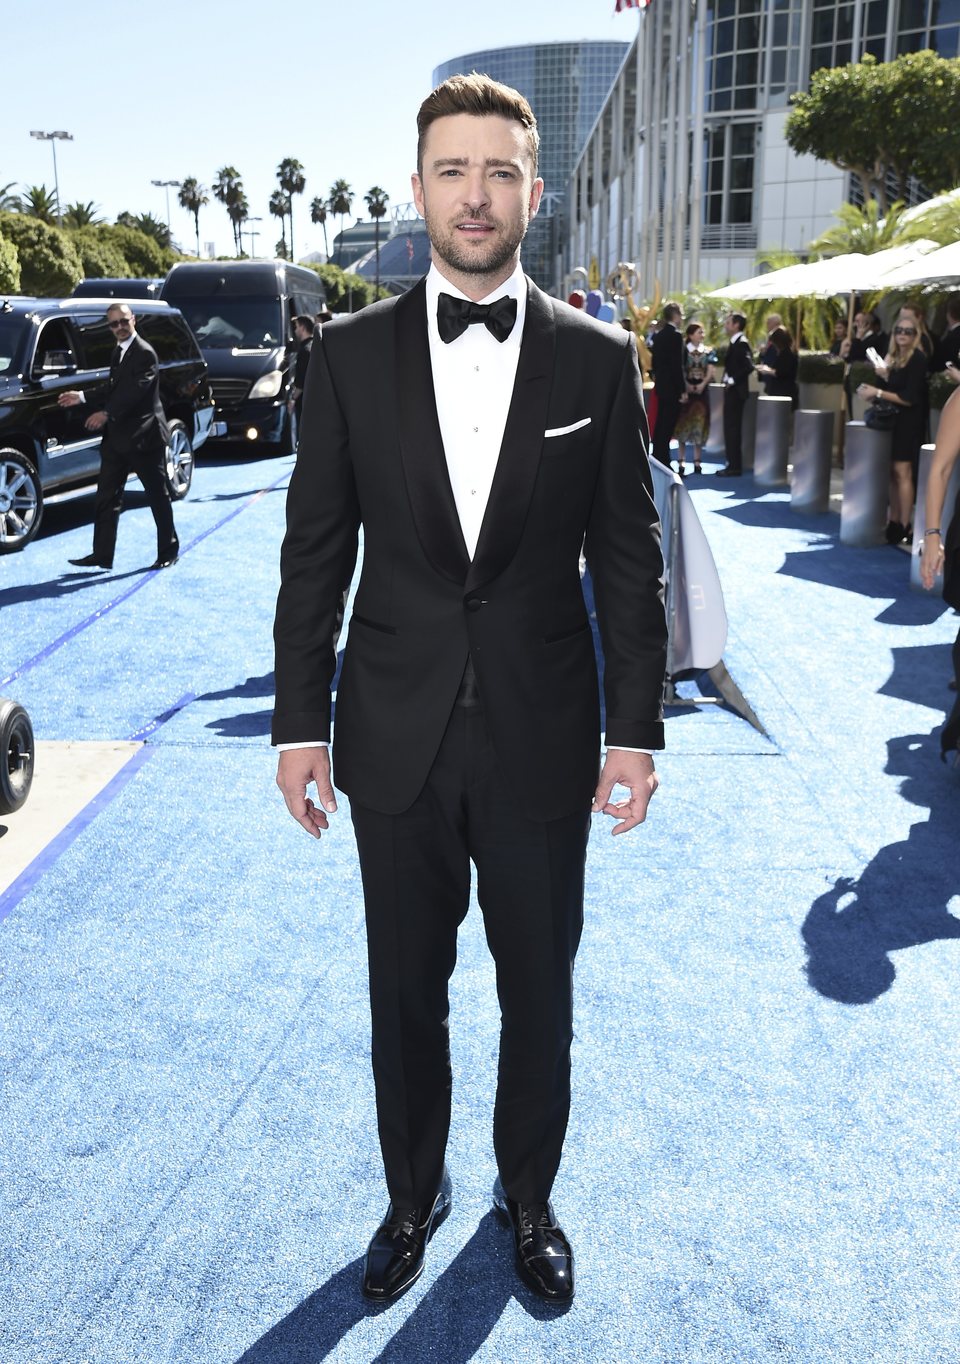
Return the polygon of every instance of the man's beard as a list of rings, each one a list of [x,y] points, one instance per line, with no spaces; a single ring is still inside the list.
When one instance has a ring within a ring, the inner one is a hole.
[[[506,235],[496,237],[488,244],[485,252],[478,251],[475,245],[470,246],[458,240],[457,227],[440,230],[429,212],[425,212],[425,221],[429,238],[434,251],[441,260],[453,269],[464,274],[486,275],[498,272],[513,259],[524,238],[528,224],[526,220],[519,220],[508,225]],[[467,221],[491,222],[498,228],[504,226],[491,218],[473,217]]]

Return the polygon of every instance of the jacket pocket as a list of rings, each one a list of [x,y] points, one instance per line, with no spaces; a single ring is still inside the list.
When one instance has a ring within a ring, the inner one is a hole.
[[[589,620],[574,628],[544,636],[544,644],[548,645],[567,640],[575,637],[585,632],[589,632],[591,627]]]
[[[355,623],[388,635],[397,635],[397,628],[375,621],[355,613],[350,618],[351,625]]]

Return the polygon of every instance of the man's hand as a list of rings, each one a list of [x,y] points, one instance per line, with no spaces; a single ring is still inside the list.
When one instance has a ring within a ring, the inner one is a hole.
[[[329,828],[327,813],[333,813],[338,809],[330,777],[330,765],[329,748],[321,747],[284,750],[279,755],[277,782],[290,813],[313,837],[320,838],[321,830]],[[321,809],[306,795],[310,782],[315,782]]]
[[[78,405],[84,401],[83,395],[80,391],[74,390],[64,392],[58,396],[58,405],[62,407],[68,407]]]
[[[106,411],[101,410],[93,413],[87,418],[84,424],[86,429],[93,431],[101,430],[106,424],[108,419]]]
[[[610,748],[606,755],[593,804],[593,811],[607,814],[619,820],[610,832],[615,835],[627,832],[645,820],[649,802],[659,784],[651,755]],[[614,785],[618,783],[630,789],[630,800],[611,804],[610,797]]]

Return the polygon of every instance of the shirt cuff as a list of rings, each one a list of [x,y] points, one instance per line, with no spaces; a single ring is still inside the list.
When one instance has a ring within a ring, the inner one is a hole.
[[[325,740],[282,743],[273,746],[279,751],[285,751],[316,747],[321,747],[325,748],[329,747],[329,741]]]
[[[642,753],[652,757],[655,751],[647,748],[634,748],[621,745],[612,745],[605,750],[608,752],[617,751],[638,753]]]

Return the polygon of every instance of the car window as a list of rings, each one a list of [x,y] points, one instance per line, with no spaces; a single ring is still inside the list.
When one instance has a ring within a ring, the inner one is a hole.
[[[141,315],[137,320],[137,328],[143,338],[156,350],[160,363],[196,359],[200,358],[194,339],[182,318],[174,314],[151,313]]]
[[[72,338],[65,321],[61,319],[52,319],[41,324],[36,345],[32,370],[34,377],[41,377],[45,373],[55,372],[76,365],[76,360]]]
[[[82,368],[90,370],[109,368],[113,351],[116,344],[104,314],[78,316],[74,318],[74,326],[76,331],[79,351],[79,362]]]
[[[22,317],[0,316],[0,374],[17,372],[18,364],[26,331],[26,322]]]

